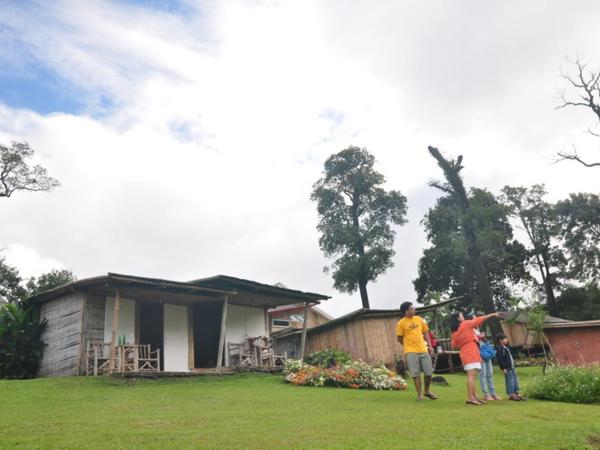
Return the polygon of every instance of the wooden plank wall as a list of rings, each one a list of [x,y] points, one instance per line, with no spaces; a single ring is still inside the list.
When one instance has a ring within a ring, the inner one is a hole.
[[[46,318],[48,324],[41,338],[45,344],[37,376],[65,376],[78,374],[81,350],[82,326],[84,303],[84,293],[76,292],[49,301],[41,305],[40,312],[40,318]]]
[[[307,351],[311,352],[331,348],[342,350],[350,354],[356,359],[361,359],[366,362],[373,365],[385,364],[389,367],[394,367],[397,359],[402,353],[402,346],[397,341],[395,330],[398,318],[393,317],[389,318],[359,318],[336,326],[308,336]]]
[[[104,341],[105,321],[105,316],[106,296],[88,295],[86,296],[83,320],[82,343],[80,369],[80,374],[85,374],[85,351],[88,340],[95,340]]]

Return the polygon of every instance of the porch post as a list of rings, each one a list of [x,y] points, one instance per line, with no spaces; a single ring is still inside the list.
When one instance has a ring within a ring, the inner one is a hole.
[[[115,348],[116,348],[117,336],[116,336],[118,328],[119,321],[120,303],[120,289],[117,288],[115,294],[113,311],[112,320],[112,325],[111,348],[109,366],[109,374],[112,374],[114,370]]]
[[[228,295],[226,295],[223,302],[220,337],[218,350],[217,369],[221,369],[223,361],[223,356],[224,342],[226,338],[226,323],[228,303]]]
[[[300,355],[300,359],[303,359],[304,357],[306,345],[307,327],[308,312],[309,306],[309,301],[306,301],[305,303],[303,321],[303,327],[301,341]]]

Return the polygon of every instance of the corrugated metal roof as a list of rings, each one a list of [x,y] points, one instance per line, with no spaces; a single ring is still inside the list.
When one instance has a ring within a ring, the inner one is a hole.
[[[331,297],[321,294],[301,291],[254,281],[225,275],[217,275],[211,277],[193,280],[188,283],[199,286],[232,289],[243,291],[250,291],[264,295],[275,295],[279,297],[284,297],[292,299],[317,302],[329,299]]]
[[[587,321],[568,321],[553,323],[548,323],[544,325],[544,329],[553,329],[568,328],[591,327],[600,327],[600,320],[589,320]]]

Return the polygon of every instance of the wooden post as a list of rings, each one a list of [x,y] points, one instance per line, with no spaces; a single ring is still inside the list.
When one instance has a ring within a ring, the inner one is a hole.
[[[109,369],[109,374],[112,374],[114,370],[115,348],[116,350],[118,323],[119,325],[120,301],[120,289],[116,289],[113,311],[112,322],[111,350],[110,354]]]
[[[223,304],[221,323],[221,327],[219,344],[218,351],[217,368],[219,372],[221,368],[223,360],[223,354],[224,344],[226,337],[226,324],[228,301],[228,297],[226,294]]]
[[[307,301],[306,300],[305,304],[303,320],[303,327],[301,341],[300,355],[300,359],[304,359],[306,345],[307,327],[308,316],[309,302]]]
[[[264,312],[265,330],[266,336],[270,336],[271,330],[270,321],[269,319],[268,308],[264,308]]]
[[[97,345],[94,345],[93,348],[94,368],[93,366],[93,375],[96,376],[98,375],[98,351],[97,353],[98,348]]]
[[[193,323],[194,315],[194,308],[192,304],[189,304],[187,312],[188,316],[188,369],[192,372],[195,368],[195,357],[194,338],[195,340],[194,333],[194,321]]]

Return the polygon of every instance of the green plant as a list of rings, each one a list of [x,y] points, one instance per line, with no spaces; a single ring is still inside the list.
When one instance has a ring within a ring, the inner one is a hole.
[[[330,348],[313,352],[309,354],[304,358],[304,362],[309,365],[327,368],[351,362],[352,360],[350,355],[342,351]]]
[[[574,403],[600,403],[600,365],[583,367],[569,366],[549,366],[545,372],[545,375],[536,377],[530,382],[527,389],[527,393],[531,398]]]
[[[43,343],[40,337],[46,325],[46,321],[38,321],[35,316],[33,307],[26,307],[19,303],[7,304],[0,307],[0,378],[32,378],[36,376],[39,361],[42,357]]]

